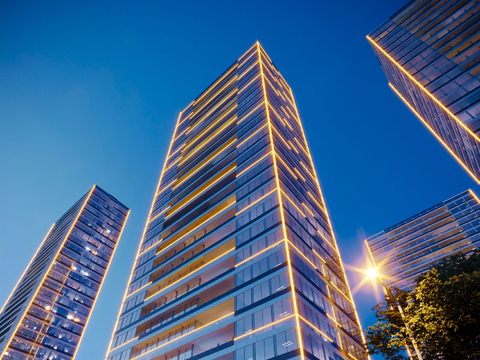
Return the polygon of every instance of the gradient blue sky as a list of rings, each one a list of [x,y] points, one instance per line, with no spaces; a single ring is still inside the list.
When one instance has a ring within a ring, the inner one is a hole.
[[[363,239],[468,188],[480,193],[478,186],[391,91],[365,36],[405,4],[407,0],[323,1],[136,1],[82,1],[2,2],[0,16],[0,303],[3,304],[51,225],[82,195],[96,183],[131,208],[132,212],[77,356],[77,360],[103,359],[107,348],[178,113],[258,39],[294,91],[344,262],[347,267],[365,267]],[[354,294],[362,325],[366,327],[375,321],[370,309],[376,302],[372,286],[367,284]],[[352,289],[362,278],[350,270],[348,276]]]

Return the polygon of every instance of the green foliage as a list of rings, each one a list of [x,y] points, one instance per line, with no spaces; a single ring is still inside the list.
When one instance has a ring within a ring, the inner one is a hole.
[[[366,330],[366,337],[369,354],[381,354],[387,360],[401,360],[406,359],[404,354],[405,344],[410,344],[411,337],[413,337],[425,360],[435,360],[480,359],[480,252],[476,251],[467,258],[463,253],[453,255],[436,264],[432,269],[416,280],[416,287],[414,291],[404,291],[394,288],[390,290],[385,302],[378,303],[373,309],[378,322]],[[405,318],[401,317],[397,308],[398,301],[403,306]]]

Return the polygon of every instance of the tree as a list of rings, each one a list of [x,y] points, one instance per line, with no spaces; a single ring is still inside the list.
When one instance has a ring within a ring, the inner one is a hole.
[[[386,360],[405,360],[405,346],[410,344],[413,336],[424,360],[435,360],[480,359],[480,253],[477,249],[468,257],[462,253],[451,255],[435,265],[426,273],[416,279],[416,288],[412,291],[405,291],[395,288],[389,289],[385,302],[381,302],[374,307],[377,323],[366,330],[366,338],[369,354],[381,354]],[[398,301],[404,310],[404,319],[399,313],[397,306]]]

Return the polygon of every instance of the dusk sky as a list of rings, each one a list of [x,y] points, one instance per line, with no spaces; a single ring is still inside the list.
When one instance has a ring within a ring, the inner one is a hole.
[[[391,90],[365,36],[405,4],[407,0],[318,1],[102,1],[54,1],[30,2],[2,1],[0,15],[0,308],[4,303],[52,224],[96,183],[132,210],[78,353],[76,360],[104,359],[178,114],[255,42],[259,41],[293,90],[346,269],[366,267],[364,239],[469,188],[480,195],[480,188],[455,160]],[[375,322],[371,308],[378,300],[369,282],[353,293],[363,329]],[[347,271],[350,286],[353,290],[365,275]]]

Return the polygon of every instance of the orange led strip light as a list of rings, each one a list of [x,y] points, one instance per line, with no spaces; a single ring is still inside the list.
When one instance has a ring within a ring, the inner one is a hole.
[[[302,316],[300,315],[299,314],[300,319],[301,319],[307,324],[311,327],[317,332],[319,333],[324,337],[331,342],[333,342],[333,340],[327,335],[317,328]]]
[[[237,144],[237,148],[238,148],[253,137],[254,136],[258,134],[260,132],[269,125],[267,124],[266,124],[260,128],[256,131],[241,142],[242,143]]]
[[[169,218],[187,206],[187,205],[210,189],[218,183],[223,180],[228,176],[232,174],[236,169],[236,165],[234,163],[230,164],[231,168],[212,183],[210,184],[199,192],[185,203],[180,205],[176,210],[166,216],[165,219]],[[177,203],[173,205],[177,206]]]
[[[474,133],[459,119],[447,108],[433,95],[426,89],[411,75],[395,60],[384,50],[374,41],[367,35],[367,39],[378,49],[393,63],[411,80],[436,103],[454,119],[461,126],[480,143],[480,138]]]
[[[264,195],[247,206],[238,212],[237,211],[236,216],[240,215],[240,214],[249,209],[255,205],[269,196],[276,191],[278,190],[276,188],[274,189],[268,193]]]
[[[308,156],[312,170],[313,170],[314,178],[316,184],[321,198],[324,199],[318,179],[311,155],[300,118],[298,112],[295,101],[293,101],[293,105],[295,112],[297,115],[297,119],[302,135],[306,147],[305,149],[301,146]],[[350,288],[343,264],[341,259],[333,229],[330,218],[325,205],[325,213],[335,246],[334,246],[326,239],[324,235],[317,231],[326,241],[337,253],[339,255],[339,259],[342,270],[347,288],[350,289]],[[349,290],[349,295],[352,304],[354,308],[355,317],[361,330],[361,326],[359,318],[353,299],[351,292]],[[360,331],[364,345],[366,343],[363,331]],[[293,100],[293,94],[289,88],[289,91]],[[296,142],[300,144],[298,140],[295,138]],[[369,355],[366,356],[370,359]]]
[[[266,154],[259,159],[257,160],[239,173],[237,174],[237,178],[244,174],[247,171],[253,167],[257,165],[262,161],[268,157],[268,156],[272,154],[272,152],[270,152]]]
[[[170,248],[171,246],[184,239],[185,237],[204,225],[208,222],[215,218],[218,215],[234,205],[236,203],[231,203],[226,206],[213,215],[202,223],[197,226],[186,233],[165,248],[159,252],[155,254],[157,255],[165,251],[165,250]],[[162,243],[163,239],[162,239],[141,253],[141,255],[148,251],[152,248],[157,246]]]
[[[209,87],[205,92],[205,93],[195,100],[193,104],[199,103],[205,96],[212,92],[217,84],[218,84],[234,70],[235,70],[238,68],[237,64],[234,64],[230,70],[228,71],[211,85]],[[186,110],[185,108],[184,112]]]
[[[423,118],[410,104],[400,93],[390,82],[389,85],[400,98],[410,109],[421,121],[427,128],[441,143],[448,151],[461,165],[476,182],[480,185],[480,181],[464,163],[450,148],[430,126]]]
[[[267,325],[261,327],[257,329],[251,330],[244,334],[233,339],[235,341],[245,337],[253,334],[259,331],[266,329],[291,318],[295,316],[296,315],[292,314],[281,319],[273,322]]]
[[[263,101],[259,104],[247,114],[243,116],[241,120],[237,121],[237,125],[244,121],[244,120],[248,118],[248,116],[249,116],[259,108],[266,102],[264,101]]]
[[[273,244],[266,248],[254,255],[246,259],[235,265],[235,267],[242,265],[247,262],[273,248],[284,242],[284,239],[281,240]]]

